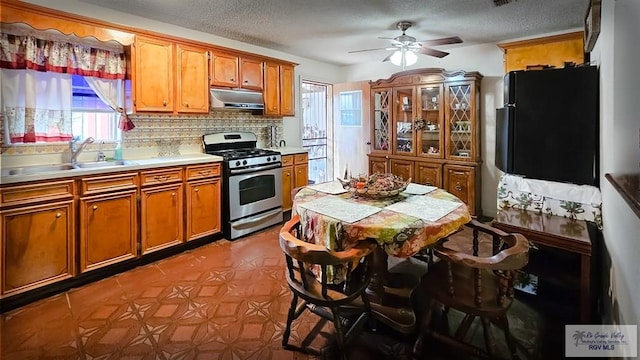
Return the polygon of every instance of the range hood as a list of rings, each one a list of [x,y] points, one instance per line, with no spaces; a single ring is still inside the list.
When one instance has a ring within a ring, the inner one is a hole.
[[[214,89],[210,89],[211,99],[211,104],[212,108],[240,109],[253,110],[264,110],[263,93],[261,92],[242,90]]]

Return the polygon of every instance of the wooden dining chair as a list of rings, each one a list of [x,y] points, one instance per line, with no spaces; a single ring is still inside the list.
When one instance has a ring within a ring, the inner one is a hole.
[[[520,234],[509,234],[474,220],[465,225],[469,230],[441,240],[433,248],[435,256],[440,260],[432,266],[422,280],[421,285],[430,300],[428,307],[422,320],[420,333],[414,345],[414,357],[419,356],[425,335],[469,352],[475,356],[492,358],[496,357],[496,344],[491,331],[491,323],[496,323],[503,329],[506,341],[512,358],[517,359],[515,340],[510,332],[507,313],[513,301],[517,271],[527,265],[529,245],[525,237]],[[450,308],[455,309],[465,314],[454,335],[448,334],[448,326],[444,333],[435,328],[432,323],[434,308],[444,306],[444,317]],[[480,319],[483,329],[485,348],[475,346],[465,337],[476,316]]]
[[[333,251],[321,246],[302,240],[299,215],[294,215],[281,229],[279,238],[281,248],[285,254],[287,266],[286,277],[288,285],[293,295],[287,318],[286,328],[283,334],[282,345],[286,348],[290,334],[292,322],[300,316],[307,309],[316,314],[333,322],[335,328],[339,351],[346,359],[346,346],[362,328],[370,313],[370,306],[365,291],[371,277],[370,256],[377,245],[375,241],[361,241],[355,247],[342,251]],[[331,266],[343,266],[345,271],[345,280],[338,284],[332,284],[329,278],[327,268]],[[355,321],[346,317],[351,314],[355,314]]]

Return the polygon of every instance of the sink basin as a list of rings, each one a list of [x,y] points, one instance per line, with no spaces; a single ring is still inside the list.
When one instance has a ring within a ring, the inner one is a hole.
[[[108,167],[119,166],[135,164],[131,162],[123,160],[115,160],[111,161],[106,161],[86,162],[76,163],[77,168],[99,168]]]
[[[29,175],[42,173],[62,171],[68,170],[72,170],[75,168],[70,164],[61,164],[57,165],[45,165],[24,167],[7,169],[2,171],[2,175],[7,175],[11,176],[18,175]]]

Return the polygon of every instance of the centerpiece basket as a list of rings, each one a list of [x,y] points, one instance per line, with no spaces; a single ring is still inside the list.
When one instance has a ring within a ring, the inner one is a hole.
[[[402,178],[392,174],[386,174],[377,173],[367,176],[362,175],[346,179],[337,179],[342,185],[344,189],[349,191],[352,196],[373,199],[385,199],[394,197],[406,189],[411,180],[410,178],[406,181]]]

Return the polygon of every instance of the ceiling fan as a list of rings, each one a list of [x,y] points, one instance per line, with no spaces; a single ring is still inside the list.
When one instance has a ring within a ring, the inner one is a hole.
[[[417,60],[416,53],[442,58],[450,53],[426,47],[427,46],[432,46],[462,43],[462,39],[457,36],[430,40],[416,41],[416,38],[405,34],[406,30],[412,26],[414,22],[406,21],[401,21],[397,23],[396,27],[402,31],[402,34],[394,38],[379,37],[379,39],[391,40],[391,46],[389,47],[349,51],[349,53],[354,53],[380,50],[395,51],[381,61],[390,61],[396,65],[404,67],[414,64]]]

